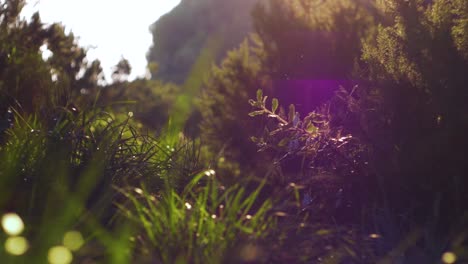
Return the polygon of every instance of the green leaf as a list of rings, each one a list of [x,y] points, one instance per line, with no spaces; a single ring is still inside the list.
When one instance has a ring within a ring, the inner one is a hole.
[[[264,113],[263,109],[262,111],[256,111],[249,113],[249,116],[253,117],[256,116],[264,114]]]
[[[277,98],[273,98],[272,101],[272,112],[275,113],[278,108],[279,103]]]
[[[260,102],[261,102],[263,97],[263,93],[261,89],[258,89],[257,92],[257,101]]]
[[[316,129],[318,128],[311,123],[313,122],[309,122],[306,128],[306,131],[310,133],[316,133],[318,129]]]

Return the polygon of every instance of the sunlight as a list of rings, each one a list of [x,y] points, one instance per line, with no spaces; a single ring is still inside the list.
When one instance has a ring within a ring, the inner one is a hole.
[[[19,235],[24,229],[24,224],[21,218],[17,214],[13,213],[7,213],[9,214],[5,214],[2,218],[2,226],[4,230],[7,234],[12,236]]]
[[[457,256],[452,252],[447,252],[443,254],[442,259],[443,263],[451,264],[456,262],[457,258]]]
[[[80,232],[76,231],[68,231],[64,236],[63,242],[64,246],[71,250],[72,251],[76,251],[80,249],[83,246],[84,242],[83,236],[82,236]]]
[[[137,77],[144,77],[146,73],[146,53],[152,44],[152,36],[149,30],[150,25],[156,21],[160,16],[168,12],[180,2],[180,0],[135,0],[129,5],[127,1],[117,0],[102,0],[98,1],[88,0],[77,1],[67,0],[28,0],[27,4],[22,13],[23,17],[29,19],[34,12],[40,11],[41,20],[45,23],[61,22],[65,27],[67,32],[72,31],[79,40],[80,45],[89,48],[88,56],[89,60],[100,59],[107,81],[111,80],[112,67],[117,64],[121,57],[128,59],[132,67],[132,72],[129,79]]]
[[[6,240],[5,245],[5,249],[9,254],[17,256],[23,255],[27,250],[29,246],[28,241],[23,237],[10,237]]]
[[[48,257],[49,263],[54,264],[66,264],[71,263],[73,259],[73,255],[71,253],[69,249],[63,246],[55,246],[57,247],[53,247],[49,250]]]

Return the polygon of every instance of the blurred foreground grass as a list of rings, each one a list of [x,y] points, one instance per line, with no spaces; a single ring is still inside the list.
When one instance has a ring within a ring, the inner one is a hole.
[[[214,171],[199,165],[193,143],[182,139],[172,147],[147,136],[142,136],[130,126],[132,116],[116,116],[97,110],[77,113],[66,109],[59,109],[44,122],[33,116],[25,117],[11,109],[15,122],[5,133],[0,149],[1,164],[0,205],[3,210],[1,242],[4,246],[0,252],[2,263],[121,263],[220,263],[226,257],[227,251],[264,235],[274,222],[267,213],[271,206],[271,200],[257,201],[262,184],[253,192],[248,193],[240,185],[225,187],[218,181]]]

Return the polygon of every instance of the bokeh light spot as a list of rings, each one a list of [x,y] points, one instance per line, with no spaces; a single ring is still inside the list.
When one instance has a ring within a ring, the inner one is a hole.
[[[84,242],[83,236],[82,236],[80,232],[76,231],[69,231],[65,235],[64,234],[63,245],[72,251],[76,251],[80,249],[83,246]]]
[[[447,252],[443,254],[442,259],[443,263],[451,264],[456,262],[457,258],[457,256],[452,252]]]
[[[72,262],[73,258],[72,254],[69,249],[63,246],[57,246],[49,249],[48,256],[49,263],[54,264],[68,264]]]
[[[15,236],[20,234],[24,229],[24,224],[21,218],[17,214],[13,213],[6,213],[2,218],[2,226],[4,230],[8,235]]]
[[[17,256],[22,255],[28,250],[29,246],[29,244],[26,238],[22,237],[10,237],[6,240],[5,245],[5,249],[9,254]]]

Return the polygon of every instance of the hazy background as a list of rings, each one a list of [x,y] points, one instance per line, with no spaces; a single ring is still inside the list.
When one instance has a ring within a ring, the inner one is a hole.
[[[46,23],[60,22],[77,37],[79,37],[79,45],[89,48],[88,56],[89,60],[100,59],[107,81],[111,80],[112,67],[117,64],[122,56],[129,60],[132,67],[132,72],[130,79],[146,75],[146,54],[152,44],[152,36],[148,27],[162,15],[168,12],[181,1],[179,0],[135,0],[131,1],[117,0],[29,0],[22,14],[28,19],[34,12],[39,11],[42,21]]]

